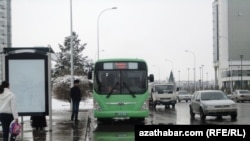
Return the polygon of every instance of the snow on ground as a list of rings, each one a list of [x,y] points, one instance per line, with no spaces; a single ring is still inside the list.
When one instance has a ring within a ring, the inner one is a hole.
[[[53,112],[55,110],[69,110],[70,108],[70,103],[68,102],[63,101],[56,99],[52,99],[52,108]],[[87,98],[86,100],[82,100],[80,103],[80,105],[79,109],[92,109],[93,107],[93,99],[91,98]]]
[[[70,103],[65,101],[60,100],[52,98],[52,112],[55,111],[61,111],[65,110],[66,111],[70,110]],[[81,110],[88,109],[92,109],[93,107],[93,99],[91,98],[86,98],[88,99],[84,100],[81,101],[79,107],[80,105],[79,109]],[[23,116],[23,121],[28,121],[30,120],[30,116]],[[20,122],[21,121],[21,117],[19,117]],[[46,118],[48,119],[49,117],[47,116]]]
[[[68,102],[63,101],[56,99],[52,98],[52,111],[68,110],[70,110],[70,103]],[[93,107],[93,100],[92,98],[88,98],[84,100],[83,99],[80,103],[80,105],[79,109],[92,109]],[[30,116],[24,116],[23,119],[25,121],[30,120]],[[0,128],[0,132],[1,130],[3,128]],[[0,124],[1,126],[1,122]],[[21,122],[21,119],[20,120]]]

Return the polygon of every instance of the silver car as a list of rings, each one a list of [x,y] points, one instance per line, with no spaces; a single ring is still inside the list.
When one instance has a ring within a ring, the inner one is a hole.
[[[190,106],[190,114],[192,119],[196,118],[195,117],[195,114],[199,114],[201,120],[205,120],[206,118],[206,116],[216,116],[220,118],[222,118],[222,116],[226,116],[230,115],[232,120],[235,120],[237,117],[237,107],[236,103],[232,100],[228,98],[224,92],[219,90],[202,90],[200,91],[196,91],[193,96],[190,103],[189,108]]]
[[[232,99],[236,101],[237,102],[239,102],[250,101],[250,91],[248,90],[235,90],[232,95]]]
[[[190,101],[192,96],[191,93],[187,92],[189,91],[183,90],[181,90],[177,92],[177,99],[179,102],[184,101],[188,102],[189,101]]]

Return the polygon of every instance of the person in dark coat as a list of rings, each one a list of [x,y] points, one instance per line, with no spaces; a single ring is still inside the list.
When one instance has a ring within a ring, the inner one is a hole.
[[[79,87],[79,85],[80,81],[78,80],[74,80],[74,85],[70,90],[70,95],[72,103],[72,110],[71,121],[76,120],[74,121],[78,121],[79,103],[80,105],[81,97],[81,91]]]
[[[47,128],[46,116],[44,115],[40,115],[38,116],[31,116],[31,126],[34,128],[36,128],[36,130],[40,130],[38,129],[43,130],[46,126]]]

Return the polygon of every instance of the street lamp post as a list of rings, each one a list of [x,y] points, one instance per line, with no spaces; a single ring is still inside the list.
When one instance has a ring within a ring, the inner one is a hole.
[[[70,42],[71,56],[71,87],[73,87],[73,78],[74,80],[73,76],[74,72],[73,67],[73,22],[72,18],[73,20],[72,15],[72,0],[70,0]]]
[[[99,60],[99,23],[101,15],[106,11],[110,10],[117,9],[117,7],[113,7],[111,8],[105,9],[98,15],[97,24],[97,60]]]
[[[203,77],[203,69],[204,65],[201,65],[201,73],[202,73],[201,77],[202,75],[201,80],[201,88],[203,91],[203,80],[204,82]]]
[[[70,42],[71,56],[71,87],[73,87],[74,83],[73,85],[74,77],[74,71],[73,64],[74,66],[73,61],[73,51],[74,53],[73,44],[73,25],[72,10],[72,0],[70,0]],[[72,102],[71,100],[70,109],[72,109]]]
[[[243,55],[240,55],[241,63],[241,88],[242,90],[243,83],[242,78],[243,74],[242,63]]]
[[[240,66],[238,66],[238,82],[237,87],[239,88],[240,87],[239,85],[240,77],[239,79],[240,75],[240,71],[239,73],[240,69]]]
[[[233,91],[233,80],[232,71],[233,73],[232,68],[232,62],[230,58],[229,61],[229,76],[230,90],[231,94]]]
[[[200,75],[199,86],[200,91],[201,89],[201,81],[202,77],[201,72],[202,68],[201,70],[202,67],[199,67],[200,71]]]
[[[181,86],[180,81],[180,70],[178,71],[179,73],[179,90]]]
[[[206,73],[207,79],[207,90],[209,86],[208,76],[208,72]]]
[[[188,91],[190,91],[189,82],[189,68],[187,68],[188,70]]]
[[[194,92],[196,89],[196,79],[195,81],[196,77],[196,58],[194,53],[189,50],[184,50],[187,52],[189,52],[193,55],[194,59],[194,69],[193,67],[194,73]]]

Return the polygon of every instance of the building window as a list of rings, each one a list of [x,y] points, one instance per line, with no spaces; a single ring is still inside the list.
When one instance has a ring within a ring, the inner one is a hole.
[[[4,5],[0,5],[0,9],[4,9],[3,10],[5,9]]]
[[[5,26],[3,21],[0,21],[0,26],[3,27]]]
[[[247,70],[247,76],[250,76],[250,70]]]
[[[238,70],[233,70],[232,72],[232,76],[238,76]]]

